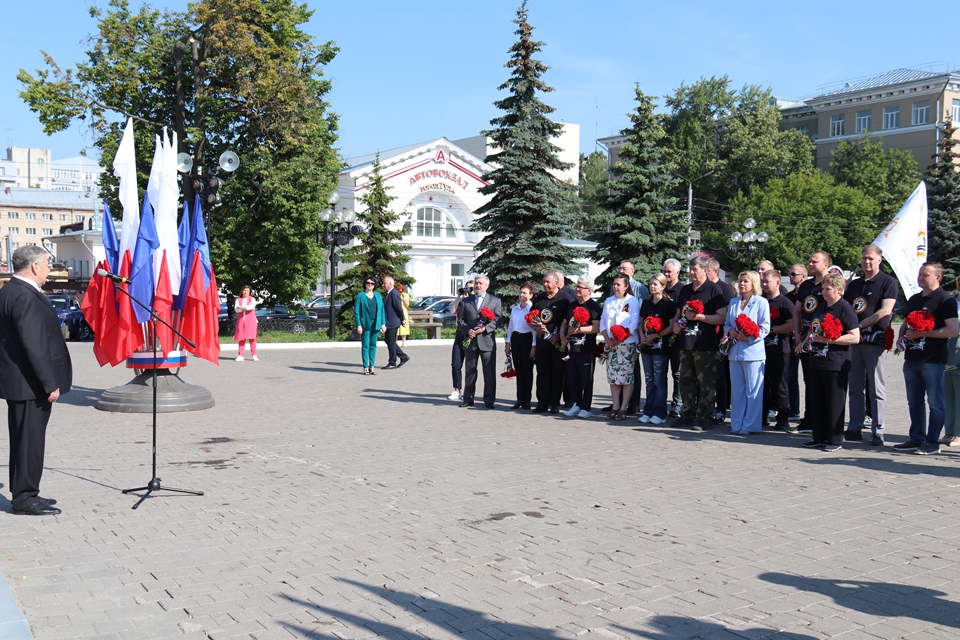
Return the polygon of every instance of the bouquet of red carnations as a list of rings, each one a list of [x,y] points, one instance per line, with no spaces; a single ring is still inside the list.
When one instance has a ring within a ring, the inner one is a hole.
[[[689,321],[685,316],[685,313],[689,311],[695,314],[703,314],[705,309],[702,301],[698,300],[688,300],[682,309],[681,315],[677,322],[680,327],[684,328]]]
[[[484,328],[486,324],[494,320],[496,316],[491,309],[485,307],[480,310],[480,316],[474,329],[475,330],[480,330]],[[469,347],[474,338],[467,337],[462,343],[462,345],[465,349]]]
[[[505,357],[505,368],[504,372],[500,374],[502,378],[511,379],[517,377],[517,372],[514,367],[512,361],[512,357],[509,353]]]
[[[917,331],[932,331],[935,326],[935,318],[931,313],[925,310],[919,310],[908,313],[905,320],[908,328]],[[894,355],[899,355],[911,347],[917,344],[917,341],[907,340],[905,334],[898,342]]]
[[[799,351],[802,353],[806,353],[812,350],[813,340],[818,335],[824,337],[829,340],[837,340],[842,336],[843,332],[842,324],[839,319],[835,317],[831,314],[827,313],[817,326],[812,326],[804,341],[800,344]]]

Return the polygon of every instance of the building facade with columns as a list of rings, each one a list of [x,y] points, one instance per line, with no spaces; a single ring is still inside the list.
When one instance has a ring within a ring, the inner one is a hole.
[[[479,253],[474,248],[484,235],[470,230],[477,210],[491,199],[479,190],[485,183],[482,176],[495,167],[481,159],[490,153],[489,141],[481,136],[454,141],[442,137],[431,141],[380,152],[380,170],[389,196],[394,197],[390,208],[401,216],[396,227],[404,231],[404,243],[410,245],[405,271],[417,280],[411,288],[414,296],[453,295],[473,274],[471,267]],[[362,214],[361,197],[370,186],[376,153],[347,160],[348,167],[341,172],[338,188],[342,199],[337,207],[348,207]],[[556,141],[564,144],[564,153],[578,158],[579,126],[565,125],[565,134]],[[595,278],[603,269],[598,266],[584,260],[583,272]],[[576,184],[579,169],[575,166],[560,177]],[[592,250],[593,244],[576,241],[576,246]]]

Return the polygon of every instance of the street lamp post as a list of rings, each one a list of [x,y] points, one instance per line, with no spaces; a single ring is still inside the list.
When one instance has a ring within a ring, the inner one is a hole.
[[[336,250],[338,246],[343,246],[349,243],[351,239],[363,232],[363,228],[356,223],[356,213],[351,208],[343,207],[337,212],[335,208],[341,199],[338,190],[332,190],[327,198],[328,207],[320,212],[319,217],[322,229],[320,238],[324,244],[330,246],[330,291],[329,295],[330,309],[330,318],[329,335],[331,340],[335,339],[335,299],[338,262]]]
[[[755,219],[751,217],[746,219],[743,224],[746,232],[734,231],[730,237],[730,249],[739,255],[742,251],[746,253],[747,267],[748,269],[752,268],[754,255],[759,247],[760,258],[763,258],[763,248],[765,244],[769,239],[769,233],[762,231],[758,234],[753,230],[756,225]]]

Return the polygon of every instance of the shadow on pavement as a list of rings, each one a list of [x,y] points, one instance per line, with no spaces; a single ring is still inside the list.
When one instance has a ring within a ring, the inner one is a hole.
[[[403,609],[425,622],[435,625],[446,633],[476,637],[480,634],[492,638],[525,638],[549,640],[564,637],[551,630],[502,621],[486,613],[401,591],[395,591],[379,586],[369,585],[346,579],[339,580],[371,593]],[[348,613],[281,593],[279,596],[319,614],[325,614],[346,625],[367,629],[378,636],[401,637],[431,637],[421,635],[421,631],[402,627],[357,614]],[[332,629],[328,634],[303,625],[279,622],[286,630],[299,637],[320,638],[334,640],[342,638],[343,629]],[[330,624],[325,621],[317,621],[322,624]]]
[[[450,400],[443,393],[430,393],[418,394],[406,391],[399,394],[395,391],[375,389],[362,391],[362,397],[380,400],[384,400],[403,403],[427,404],[438,405],[447,405],[454,408],[458,408],[458,403]],[[481,407],[483,406],[482,398],[474,401]],[[497,406],[501,408],[507,408],[501,405]]]
[[[859,580],[838,580],[800,576],[776,572],[768,572],[757,576],[762,580],[775,584],[789,586],[801,591],[814,592],[832,598],[836,604],[851,610],[875,616],[896,618],[900,617],[916,619],[947,627],[960,628],[960,603],[945,599],[946,593],[926,588],[909,585]]]
[[[100,398],[100,395],[106,390],[102,389],[90,388],[79,386],[73,386],[70,392],[61,396],[57,401],[58,404],[63,404],[82,407],[95,407]]]
[[[935,464],[921,464],[930,460],[931,456],[916,456],[909,453],[896,453],[890,452],[888,456],[867,458],[840,456],[833,454],[816,459],[805,460],[811,464],[836,465],[851,465],[866,469],[890,473],[913,475],[919,475],[923,474],[951,478],[960,478],[960,465],[942,466]],[[949,456],[934,456],[935,459],[943,459]],[[955,463],[956,458],[949,461]]]
[[[756,640],[767,638],[782,640],[815,640],[818,636],[781,631],[767,627],[739,628],[731,631],[726,627],[716,622],[679,616],[658,615],[645,620],[644,624],[660,629],[659,631],[630,629],[616,624],[612,628],[629,635],[652,640],[698,640],[706,638],[748,638]]]

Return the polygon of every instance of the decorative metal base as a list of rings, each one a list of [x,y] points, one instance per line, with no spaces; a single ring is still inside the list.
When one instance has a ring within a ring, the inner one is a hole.
[[[216,405],[213,396],[206,388],[184,382],[179,376],[167,370],[157,369],[157,413],[185,412],[212,408]],[[140,374],[130,382],[122,386],[112,388],[103,392],[96,406],[99,410],[126,413],[151,413],[153,406],[153,370],[148,370]]]

